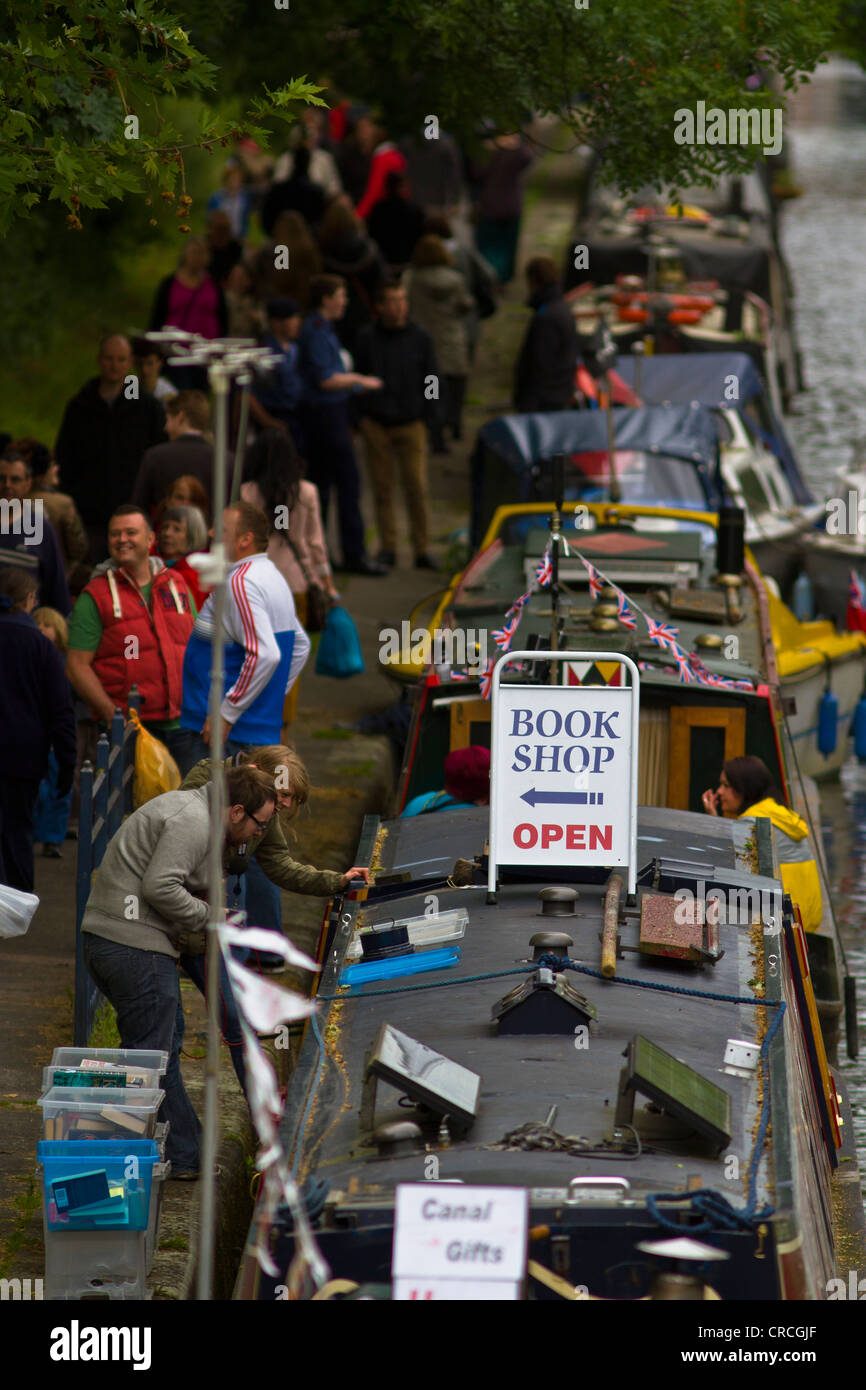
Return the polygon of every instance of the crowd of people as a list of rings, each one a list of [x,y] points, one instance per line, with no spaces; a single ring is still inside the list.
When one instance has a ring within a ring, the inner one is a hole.
[[[240,142],[207,206],[205,227],[185,240],[176,266],[155,288],[148,329],[251,338],[270,349],[277,362],[252,383],[247,437],[239,442],[239,400],[231,401],[230,447],[245,457],[239,497],[214,495],[212,412],[206,369],[179,363],[147,336],[108,332],[97,345],[97,369],[38,438],[17,437],[11,420],[0,440],[0,656],[5,662],[0,694],[0,880],[27,893],[34,889],[34,843],[49,857],[62,856],[82,762],[93,758],[100,733],[137,687],[141,722],[173,754],[184,783],[135,811],[112,841],[95,882],[83,924],[87,968],[116,1008],[123,1047],[164,1047],[172,1057],[166,1084],[174,1164],[181,1176],[198,1171],[198,1127],[180,1078],[179,966],[203,989],[206,860],[211,806],[208,705],[213,603],[195,560],[210,544],[215,516],[221,512],[228,569],[222,726],[229,782],[223,850],[236,902],[258,926],[281,927],[280,889],[331,895],[366,869],[337,874],[298,864],[289,856],[284,825],[307,797],[306,773],[287,742],[314,604],[340,597],[333,570],[381,578],[400,563],[400,535],[408,537],[415,568],[436,569],[430,546],[429,456],[460,440],[466,383],[483,319],[496,312],[501,289],[513,278],[529,144],[520,134],[491,135],[482,162],[471,161],[445,131],[393,140],[374,113],[337,99],[328,113],[307,109],[276,161],[248,141]],[[518,367],[514,403],[531,410],[535,399],[571,404],[574,358],[553,263],[536,257],[528,276],[534,314]],[[473,767],[463,780],[454,768],[444,796],[484,804],[487,767]],[[226,979],[222,983],[223,1030],[242,1086],[245,1082],[237,1016]],[[368,551],[362,519],[360,453],[376,519],[378,550]],[[332,562],[325,537],[333,496],[341,554]],[[401,526],[396,506],[398,477],[409,523]],[[143,906],[133,922],[124,906],[131,898]],[[557,366],[559,387],[546,380],[550,362]]]

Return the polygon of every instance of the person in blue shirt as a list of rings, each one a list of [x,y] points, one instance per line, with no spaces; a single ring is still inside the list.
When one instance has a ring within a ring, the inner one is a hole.
[[[260,429],[279,429],[289,432],[299,453],[304,454],[304,447],[300,415],[303,384],[299,368],[299,349],[297,341],[302,322],[301,308],[297,301],[286,296],[275,296],[267,300],[266,309],[269,329],[261,336],[260,343],[280,355],[280,361],[267,374],[256,381],[250,393],[250,410],[253,420]]]
[[[366,552],[359,502],[360,483],[351,434],[348,405],[352,392],[382,390],[382,380],[346,369],[334,324],[343,316],[348,299],[345,281],[337,275],[314,276],[310,283],[310,311],[302,327],[299,340],[300,367],[304,388],[302,418],[309,475],[319,492],[323,524],[327,525],[327,511],[331,488],[336,489],[344,571],[371,576],[384,576],[389,570],[370,559]]]
[[[479,745],[471,745],[465,748],[452,751],[445,759],[445,790],[422,793],[411,799],[400,814],[402,819],[441,810],[488,805],[489,800],[490,753],[488,749]]]

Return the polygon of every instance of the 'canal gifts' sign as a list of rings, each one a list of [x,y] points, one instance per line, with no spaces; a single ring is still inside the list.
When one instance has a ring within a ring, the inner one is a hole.
[[[528,1199],[527,1189],[467,1186],[460,1183],[430,1182],[398,1185],[395,1196],[395,1223],[392,1265],[394,1301],[471,1300],[519,1300],[527,1263]]]
[[[496,865],[629,867],[629,893],[634,891],[636,840],[639,683],[637,668],[626,656],[604,652],[606,661],[621,661],[632,675],[629,687],[522,685],[500,683],[501,670],[509,661],[532,659],[597,659],[598,654],[570,652],[509,653],[496,664],[491,691],[492,709],[489,889],[494,892]]]

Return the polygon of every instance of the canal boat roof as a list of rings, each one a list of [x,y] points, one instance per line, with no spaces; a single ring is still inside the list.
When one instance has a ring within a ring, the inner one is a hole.
[[[637,1250],[638,1241],[663,1236],[648,1199],[654,1193],[689,1205],[695,1192],[715,1191],[744,1217],[738,1230],[711,1221],[710,1244],[729,1253],[729,1261],[713,1268],[713,1285],[724,1298],[816,1297],[834,1271],[831,1198],[832,1147],[821,1140],[815,1102],[797,1079],[804,1049],[790,1006],[768,1049],[766,1080],[756,1071],[725,1072],[725,1051],[731,1039],[758,1050],[776,1011],[752,1000],[782,998],[777,939],[768,939],[757,916],[750,927],[726,922],[718,929],[722,958],[695,968],[637,952],[638,912],[626,912],[616,982],[599,975],[605,887],[590,875],[501,870],[496,903],[489,902],[483,886],[451,886],[443,880],[463,860],[482,860],[487,832],[488,808],[472,808],[383,825],[369,818],[359,852],[384,873],[409,874],[411,881],[386,899],[343,914],[327,953],[320,989],[324,1007],[317,1027],[308,1033],[288,1096],[279,1136],[287,1157],[323,1212],[315,1235],[334,1277],[388,1285],[396,1186],[430,1179],[433,1155],[438,1181],[529,1188],[530,1226],[545,1221],[570,1253],[560,1271],[602,1297],[638,1298],[647,1291],[652,1265]],[[743,825],[655,807],[640,807],[638,827],[639,904],[659,886],[668,899],[674,883],[745,883],[774,892],[776,878],[746,876],[776,863],[756,852]],[[423,974],[424,989],[403,988],[400,979],[342,989],[348,946],[359,927],[406,921],[423,914],[435,890],[434,915],[464,909],[467,920],[459,964]],[[597,1013],[587,1034],[582,1014],[565,1031],[507,1035],[492,1020],[498,1001],[532,971],[530,936],[544,929],[568,933],[570,959],[596,973],[563,975]],[[365,1068],[386,1025],[481,1078],[475,1121],[443,1131],[440,1117],[382,1078],[373,1085]],[[625,1054],[638,1036],[675,1059],[728,1097],[727,1141],[700,1134],[690,1119],[648,1102],[646,1089],[617,1117]],[[541,917],[542,886],[569,881],[579,886],[575,912],[567,917]],[[795,1249],[800,1293],[784,1292],[782,1248]],[[772,1102],[770,1139],[759,1160],[756,1151],[768,1084]],[[274,1252],[279,1269],[291,1258],[291,1230],[276,1228]],[[460,1188],[430,1184],[431,1197],[453,1201]],[[557,1137],[553,1145],[534,1141],[546,1122]],[[756,1216],[768,1203],[776,1210],[769,1226]],[[272,1297],[271,1281],[260,1276],[258,1297]],[[407,1119],[420,1127],[405,1143]],[[536,1132],[524,1146],[521,1126]],[[756,1174],[748,1205],[750,1165]]]
[[[738,410],[746,419],[750,432],[779,458],[797,502],[804,505],[814,501],[811,492],[803,477],[781,421],[773,408],[764,379],[751,357],[743,352],[704,352],[700,353],[658,354],[641,357],[639,369],[632,354],[620,354],[615,370],[628,386],[634,388],[639,374],[641,398],[645,404],[687,404],[694,401],[713,409]],[[736,388],[736,396],[731,395],[732,381]]]
[[[573,466],[566,468],[565,497],[576,498],[607,481],[608,422],[606,412],[595,410],[527,413],[500,417],[486,423],[479,431],[471,462],[472,540],[477,544],[497,505],[532,501],[549,490],[538,471],[558,454],[566,454]],[[639,481],[628,476],[624,481],[625,488],[637,487],[640,491],[624,500],[654,505],[711,506],[722,501],[717,424],[711,411],[696,402],[681,405],[613,408],[614,443],[617,453],[647,456]]]

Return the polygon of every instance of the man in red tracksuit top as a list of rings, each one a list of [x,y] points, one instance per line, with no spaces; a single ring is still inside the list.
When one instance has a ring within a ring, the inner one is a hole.
[[[172,751],[177,736],[182,699],[183,657],[197,611],[185,580],[148,552],[152,536],[151,524],[140,508],[127,503],[113,514],[108,526],[109,561],[99,567],[79,597],[70,620],[67,673],[74,690],[90,708],[96,720],[110,720],[116,706],[126,709],[130,687],[135,683],[141,696],[141,722]]]

